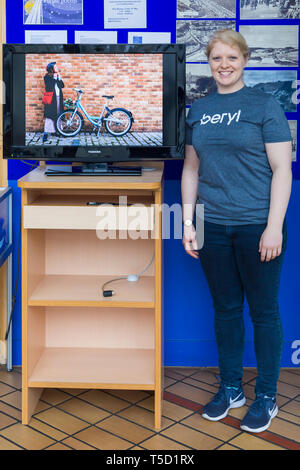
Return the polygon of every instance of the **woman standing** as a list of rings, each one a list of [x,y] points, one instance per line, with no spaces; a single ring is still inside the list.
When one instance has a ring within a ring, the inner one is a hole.
[[[187,120],[186,153],[182,177],[182,194],[184,230],[183,243],[187,253],[195,258],[199,257],[211,292],[215,313],[215,331],[218,350],[221,382],[219,391],[203,409],[202,417],[214,421],[224,418],[230,409],[242,406],[246,400],[242,388],[244,337],[243,306],[246,295],[254,328],[254,340],[257,364],[256,398],[242,421],[241,428],[253,432],[260,432],[268,428],[278,411],[276,404],[277,381],[279,376],[283,340],[281,321],[278,306],[278,290],[287,237],[285,215],[290,195],[292,178],[291,169],[291,136],[287,120],[280,106],[273,97],[259,90],[246,87],[243,81],[243,70],[249,58],[249,49],[242,35],[232,30],[223,30],[215,33],[208,45],[206,52],[214,79],[217,85],[217,92],[195,102],[190,109]],[[204,205],[204,247],[197,251],[196,232],[192,222],[196,201]]]
[[[49,104],[45,104],[44,113],[45,120],[44,127],[43,142],[47,141],[49,133],[56,133],[55,123],[59,114],[64,110],[64,104],[63,97],[62,88],[64,88],[64,84],[61,78],[56,62],[51,62],[46,66],[47,73],[44,77],[45,87],[45,91],[48,92],[53,93],[51,101]]]

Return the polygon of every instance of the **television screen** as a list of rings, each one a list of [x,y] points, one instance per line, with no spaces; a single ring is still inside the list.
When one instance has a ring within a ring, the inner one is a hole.
[[[91,162],[106,162],[151,159],[176,159],[184,157],[185,84],[185,46],[172,44],[160,45],[71,45],[20,44],[3,46],[4,78],[6,89],[6,98],[4,106],[4,158]]]

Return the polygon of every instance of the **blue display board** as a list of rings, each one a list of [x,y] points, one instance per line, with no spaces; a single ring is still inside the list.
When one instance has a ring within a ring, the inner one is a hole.
[[[12,223],[11,204],[12,192],[11,188],[0,188],[0,268],[12,252]]]
[[[164,296],[165,310],[165,365],[200,366],[213,366],[217,364],[217,354],[213,328],[213,310],[204,277],[199,265],[194,263],[183,251],[181,240],[165,240],[165,292]],[[264,26],[264,35],[273,25],[274,42],[277,37],[276,31],[281,25],[300,26],[300,18],[276,17],[275,12],[279,7],[279,0],[272,0],[268,2],[248,0],[227,1],[219,0],[202,2],[194,0],[147,0],[147,28],[141,32],[170,32],[173,44],[185,35],[183,26],[198,27],[203,22],[203,35],[207,33],[213,22],[218,22],[218,27],[227,27],[229,20],[239,31],[244,26]],[[297,161],[293,163],[294,184],[292,197],[287,216],[289,235],[288,249],[284,266],[280,300],[286,334],[282,366],[296,367],[300,362],[300,355],[295,348],[300,340],[300,322],[298,313],[298,287],[297,274],[300,258],[298,246],[300,190],[300,161],[299,132],[297,133]],[[74,43],[75,31],[81,30],[92,31],[104,31],[104,0],[83,0],[83,24],[61,24],[57,25],[25,24],[23,10],[24,0],[6,0],[7,20],[7,43],[25,43],[25,30],[67,30],[68,43]],[[289,51],[290,61],[287,66],[282,61],[274,66],[255,66],[247,67],[247,73],[266,71],[267,76],[272,71],[293,72],[294,99],[300,99],[300,87],[296,81],[299,77],[299,49],[296,53]],[[180,178],[183,163],[179,161],[165,163],[165,198],[168,203],[180,202]],[[8,177],[14,193],[14,213],[19,214],[20,204],[20,194],[16,180],[29,171],[31,167],[21,162],[8,161]],[[13,329],[13,365],[21,364],[21,307],[20,292],[18,292]],[[247,336],[245,355],[245,366],[255,366],[251,323],[246,314]],[[201,55],[187,54],[187,70],[208,63]],[[129,30],[121,28],[118,32],[118,43],[127,43]],[[299,122],[299,110],[295,112],[286,111],[287,120]],[[14,219],[14,231],[18,233],[19,215]],[[201,10],[199,5],[205,5],[199,17],[195,17],[195,9]],[[229,3],[232,8],[232,14],[224,13],[224,5],[228,9]],[[280,75],[274,82],[280,83]],[[280,88],[278,95],[283,92]],[[299,30],[297,38],[299,44]]]

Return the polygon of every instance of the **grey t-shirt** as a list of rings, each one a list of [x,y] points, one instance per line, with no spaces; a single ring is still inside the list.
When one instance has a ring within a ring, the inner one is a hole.
[[[225,94],[214,93],[193,103],[189,111],[186,123],[186,143],[193,146],[199,158],[199,168],[198,203],[204,204],[204,212],[205,220],[209,222],[230,225],[267,223],[270,201],[270,194],[272,174],[265,148],[265,143],[292,141],[287,119],[280,105],[272,96],[261,91],[244,86],[236,92]]]

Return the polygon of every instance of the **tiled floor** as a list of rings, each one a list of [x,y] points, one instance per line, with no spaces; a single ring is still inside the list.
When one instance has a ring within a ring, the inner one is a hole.
[[[37,450],[44,449],[69,450],[73,449],[132,450],[172,450],[216,449],[220,450],[257,449],[285,449],[300,450],[300,369],[282,369],[278,390],[278,399],[279,413],[267,431],[256,435],[240,431],[240,421],[254,397],[255,371],[247,368],[244,374],[244,387],[247,403],[243,408],[231,410],[228,416],[220,422],[210,422],[202,418],[200,413],[203,405],[209,400],[218,389],[217,370],[210,368],[165,368],[165,390],[164,394],[162,428],[159,433],[154,429],[153,396],[150,392],[138,391],[115,391],[56,389],[45,389],[28,427],[21,424],[21,368],[16,368],[10,373],[4,367],[0,371],[0,450],[21,449]]]

